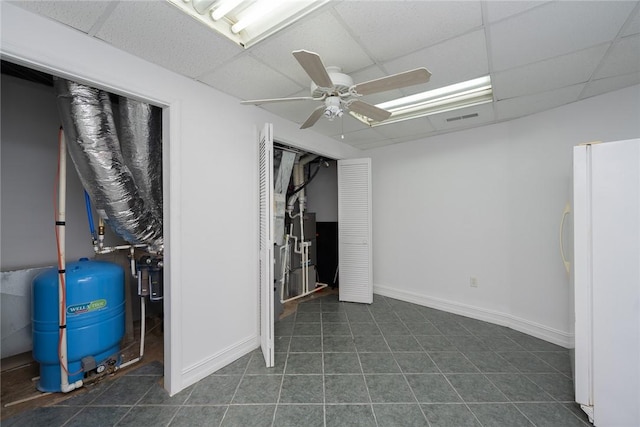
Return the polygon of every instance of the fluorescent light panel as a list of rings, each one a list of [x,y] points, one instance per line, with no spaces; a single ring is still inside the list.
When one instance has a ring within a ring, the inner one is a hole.
[[[215,21],[219,20],[229,13],[243,2],[243,0],[228,0],[220,3],[216,8],[211,10],[211,18]]]
[[[392,112],[391,116],[386,120],[379,122],[350,111],[355,118],[372,127],[395,123],[406,120],[483,104],[493,101],[493,96],[490,75],[479,78],[420,93],[378,104],[375,106]]]
[[[167,0],[173,5],[243,47],[247,48],[291,24],[329,1],[330,0]]]

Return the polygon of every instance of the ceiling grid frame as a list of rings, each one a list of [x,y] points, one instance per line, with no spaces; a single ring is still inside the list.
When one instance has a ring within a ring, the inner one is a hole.
[[[544,65],[540,62],[551,59],[559,66],[574,60],[566,55],[601,44],[609,43],[606,53],[596,64],[589,63],[595,68],[586,82],[581,79],[557,81],[565,85],[548,91],[549,83],[531,88],[512,98],[501,100],[494,93],[500,93],[499,81],[492,79],[494,85],[493,120],[478,126],[512,119],[640,83],[640,72],[633,64],[634,59],[619,57],[635,45],[640,29],[640,1],[602,1],[576,2],[560,0],[519,3],[479,0],[424,3],[416,1],[399,2],[382,0],[373,2],[355,1],[330,1],[271,37],[246,49],[234,48],[220,41],[221,37],[212,30],[204,31],[201,23],[194,20],[184,21],[177,8],[162,1],[150,3],[144,7],[135,7],[129,2],[86,2],[80,10],[70,3],[50,1],[27,1],[11,2],[18,6],[75,28],[127,52],[199,81],[227,67],[228,75],[233,75],[236,64],[246,63],[245,55],[262,64],[281,80],[294,83],[286,93],[277,93],[275,86],[264,76],[247,72],[245,77],[266,88],[273,87],[268,97],[305,96],[305,87],[302,75],[295,61],[266,61],[262,51],[280,52],[278,58],[290,57],[290,49],[281,49],[286,44],[297,49],[314,49],[296,38],[324,40],[329,36],[322,15],[327,14],[352,41],[346,44],[334,37],[325,50],[336,53],[343,50],[337,57],[344,58],[344,63],[328,64],[341,66],[352,74],[367,76],[386,74],[396,71],[390,66],[412,54],[411,65],[437,71],[428,84],[399,91],[405,95],[446,85],[442,77],[455,72],[448,63],[457,53],[444,54],[448,46],[455,46],[455,40],[481,30],[484,36],[486,58],[489,74],[493,77],[497,74],[496,61],[499,43],[516,43],[526,28],[536,28],[538,32],[546,32],[550,21],[570,23],[580,17],[589,18],[588,25],[572,25],[576,32],[571,38],[590,42],[573,44],[563,41],[565,49],[546,50],[554,55],[537,58],[529,52],[518,51],[519,59],[513,58],[502,72],[534,64],[531,70]],[[436,123],[446,123],[445,118],[462,114],[454,111],[444,116],[420,118],[425,125],[424,133],[416,134],[403,127],[389,128],[382,133],[344,120],[345,140],[339,122],[323,122],[308,132],[318,132],[345,143],[357,146],[399,143],[468,128],[463,120],[451,122],[460,124],[446,129],[438,129]],[[428,29],[430,33],[421,34],[419,43],[413,40],[393,55],[385,57],[378,52],[377,46],[365,43],[358,28],[366,27],[368,20],[352,27],[340,12],[348,6],[353,17],[367,11],[363,16],[377,20],[384,19],[379,15],[387,11],[394,13],[393,22],[407,22],[402,32],[390,33],[394,43],[398,44]],[[312,104],[264,107],[284,118],[300,124],[313,108]],[[209,85],[241,100],[242,81],[208,81]],[[163,34],[162,20],[174,20],[181,22],[181,35],[172,39]],[[395,91],[371,96],[371,103],[377,103],[400,96]],[[419,52],[436,48],[440,49],[442,59],[432,62]],[[189,48],[189,37],[208,38],[206,44],[201,40],[193,46],[210,46],[202,51]],[[541,19],[534,27],[520,28],[513,23],[526,22],[532,23],[531,19]],[[579,31],[592,31],[591,26],[600,32],[595,36],[583,36]],[[104,39],[101,35],[108,30],[122,37]],[[453,28],[444,28],[443,33],[436,30],[444,23],[453,23]],[[347,46],[356,46],[361,53],[354,56]],[[131,16],[121,22],[113,17],[122,16],[123,12]],[[513,113],[505,116],[505,105],[511,105]],[[420,11],[420,18],[406,14],[412,11]],[[135,21],[145,27],[135,32]],[[186,62],[200,65],[187,70]],[[498,34],[493,29],[502,27],[505,31]],[[363,62],[362,54],[369,58],[368,65]],[[581,57],[583,61],[594,61],[598,59]],[[202,66],[197,76],[189,75]]]

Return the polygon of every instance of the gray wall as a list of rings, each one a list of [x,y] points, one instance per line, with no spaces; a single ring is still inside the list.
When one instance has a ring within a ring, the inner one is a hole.
[[[338,222],[338,199],[337,170],[336,161],[329,161],[329,168],[322,167],[312,182],[306,187],[307,203],[307,211],[316,213],[316,222]]]
[[[2,75],[1,82],[1,183],[1,251],[0,270],[5,271],[52,265],[56,264],[56,251],[54,221],[54,186],[57,182],[58,132],[60,125],[54,90],[50,87],[9,76]],[[84,199],[83,188],[71,159],[67,155],[66,260],[72,261],[82,257],[90,257],[94,255],[89,231]],[[124,243],[107,229],[105,240],[107,245]],[[94,211],[94,218],[97,228],[97,216]]]
[[[53,88],[8,76],[2,75],[1,150],[1,270],[5,271],[33,267],[52,265],[56,264],[56,254],[53,195],[56,178],[59,121]],[[67,259],[72,260],[80,257],[93,255],[85,210],[83,190],[72,163],[68,157],[67,164]]]
[[[1,176],[1,214],[0,221],[1,245],[0,268],[3,273],[0,281],[2,338],[2,358],[31,350],[31,281],[42,270],[38,267],[54,266],[57,261],[54,222],[54,186],[57,182],[56,177],[58,150],[58,131],[60,124],[53,88],[2,74],[1,81]],[[66,258],[67,262],[94,255],[90,237],[82,187],[71,159],[67,157]],[[123,242],[107,230],[106,239],[107,244],[119,244]]]

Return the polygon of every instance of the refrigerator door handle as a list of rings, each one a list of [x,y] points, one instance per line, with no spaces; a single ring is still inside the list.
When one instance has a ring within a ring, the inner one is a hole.
[[[569,202],[567,202],[563,211],[562,216],[560,227],[560,233],[559,237],[560,245],[560,251],[564,266],[567,274],[570,274],[570,262],[566,258],[564,248],[564,240],[563,242],[564,228],[565,220],[568,214],[571,213],[571,208]]]

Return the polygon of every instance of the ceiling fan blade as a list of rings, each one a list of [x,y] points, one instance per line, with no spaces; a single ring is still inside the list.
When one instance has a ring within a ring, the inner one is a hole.
[[[304,129],[308,128],[312,126],[318,121],[321,116],[322,118],[325,108],[325,106],[321,106],[317,108],[316,108],[303,124],[301,125],[300,129]]]
[[[418,69],[396,74],[378,79],[365,82],[355,85],[354,88],[357,93],[361,95],[367,95],[401,88],[428,82],[430,78],[431,74],[426,68],[418,68]]]
[[[315,84],[320,87],[329,88],[333,87],[333,83],[319,55],[316,53],[304,50],[298,50],[292,52],[292,53],[299,63]]]
[[[241,104],[250,104],[257,105],[269,103],[285,102],[292,101],[314,100],[318,101],[322,101],[324,98],[302,97],[292,97],[288,98],[281,98],[267,99],[249,100],[241,101]]]
[[[391,112],[380,108],[368,103],[358,100],[354,100],[349,104],[348,108],[352,111],[356,113],[372,119],[379,122],[387,119],[391,116]]]

